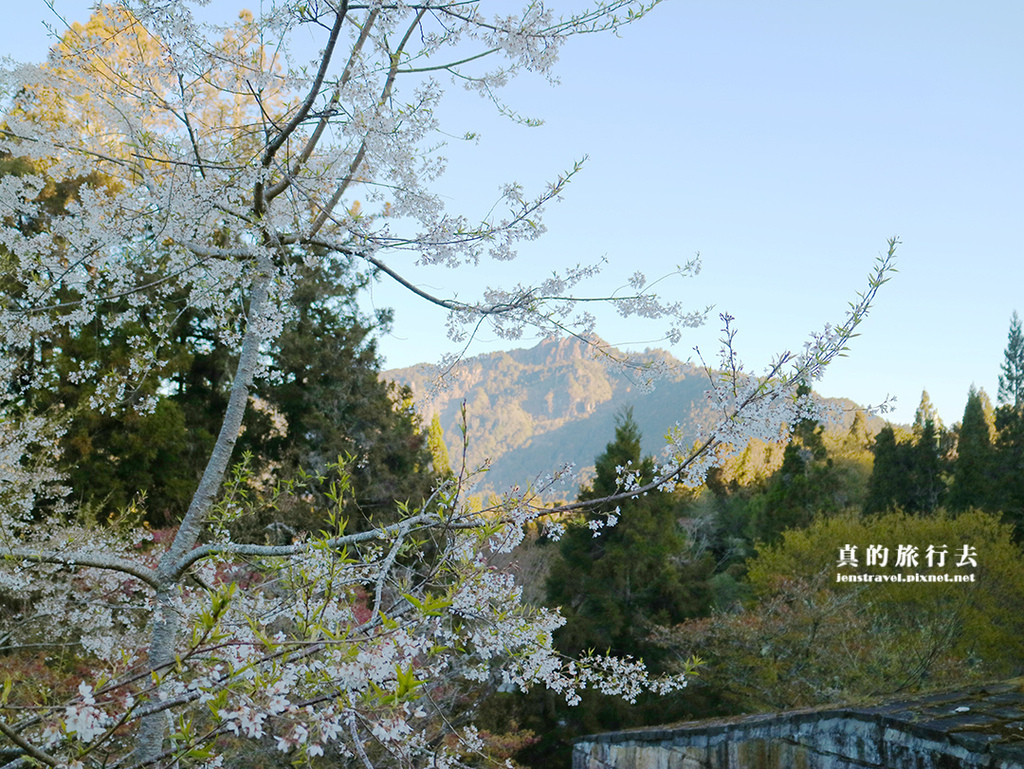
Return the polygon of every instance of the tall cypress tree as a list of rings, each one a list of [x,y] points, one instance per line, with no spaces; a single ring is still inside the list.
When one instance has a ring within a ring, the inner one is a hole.
[[[906,508],[908,499],[909,469],[906,453],[897,441],[894,428],[888,424],[876,435],[872,449],[874,456],[873,468],[868,487],[868,494],[864,504],[864,511],[868,513],[880,512],[894,508]]]
[[[587,514],[587,522],[603,522],[618,506],[620,517],[616,526],[595,532],[585,525],[569,527],[559,543],[559,555],[553,563],[547,583],[548,603],[560,606],[567,623],[554,635],[558,651],[574,656],[592,651],[639,657],[655,672],[665,672],[670,661],[669,652],[648,639],[653,625],[672,625],[707,611],[710,605],[710,591],[707,580],[714,565],[710,558],[688,563],[678,520],[680,507],[669,493],[653,493],[613,504],[598,505]],[[534,757],[523,756],[537,766],[554,766],[560,754],[568,764],[569,742],[574,736],[628,726],[653,724],[694,715],[694,708],[708,707],[706,701],[687,692],[686,696],[642,697],[631,707],[619,699],[592,691],[584,692],[581,704],[569,708],[562,697],[538,691],[518,700],[525,716],[524,725],[542,735],[542,742],[530,751]],[[641,456],[641,433],[628,408],[618,416],[614,439],[596,460],[596,475],[591,486],[580,490],[579,501],[595,500],[618,492],[619,467],[636,473],[642,483],[652,479],[653,459]]]
[[[912,449],[911,478],[911,497],[907,509],[916,512],[932,513],[940,506],[945,490],[941,475],[942,465],[939,449],[939,437],[934,419],[929,418],[925,422],[921,433]]]
[[[905,509],[914,512],[932,512],[937,509],[945,494],[943,453],[942,448],[946,432],[937,410],[932,403],[927,390],[923,390],[913,426],[915,441],[912,447],[908,447],[909,455],[908,464],[910,468],[909,497]]]
[[[937,410],[931,400],[927,390],[923,390],[920,402],[915,414],[915,419],[913,425],[913,431],[915,438],[920,438],[924,431],[928,422],[931,420],[936,437],[942,432],[944,426]]]
[[[918,513],[932,513],[940,504],[945,491],[942,475],[942,463],[939,450],[939,439],[934,420],[928,417],[920,427],[916,440],[899,441],[893,427],[889,424],[878,433],[873,444],[874,462],[864,507],[864,512],[871,513],[897,509]]]
[[[791,437],[784,451],[782,465],[769,480],[765,492],[752,500],[753,513],[748,528],[749,535],[753,540],[777,541],[785,530],[804,527],[810,523],[816,514],[834,512],[845,504],[845,494],[842,490],[842,481],[824,442],[824,425],[815,419],[802,419],[793,426]],[[797,395],[806,396],[812,393],[808,385],[800,385]]]
[[[996,411],[996,440],[994,462],[995,481],[994,485],[995,505],[1005,518],[1015,526],[1017,539],[1024,539],[1024,406],[1015,407],[1008,404],[999,407]]]
[[[996,412],[995,493],[999,510],[1017,527],[1017,537],[1024,537],[1024,334],[1018,314],[1013,312],[999,382],[998,401],[1001,405]]]
[[[1018,314],[1015,310],[1012,315],[1008,337],[1007,347],[1004,352],[1004,361],[1001,367],[1002,374],[998,378],[999,386],[997,396],[997,402],[1001,405],[1011,405],[1018,408],[1024,405],[1024,334]]]
[[[992,509],[992,439],[991,406],[983,389],[979,390],[971,386],[962,422],[958,432],[957,450],[952,483],[947,501],[951,509],[960,510],[971,508]]]
[[[574,655],[592,649],[653,659],[659,652],[646,639],[650,624],[675,624],[706,609],[709,596],[703,567],[687,565],[679,558],[684,545],[678,522],[678,503],[667,493],[654,493],[610,505],[599,505],[588,513],[589,522],[602,522],[619,507],[618,524],[596,533],[586,526],[571,527],[560,542],[560,557],[553,566],[548,582],[548,602],[561,606],[567,621],[556,637],[561,650]],[[628,408],[618,419],[614,439],[596,461],[596,476],[592,485],[580,491],[579,501],[595,500],[616,493],[620,468],[635,472],[642,483],[652,480],[654,463],[651,457],[641,458],[641,433]]]

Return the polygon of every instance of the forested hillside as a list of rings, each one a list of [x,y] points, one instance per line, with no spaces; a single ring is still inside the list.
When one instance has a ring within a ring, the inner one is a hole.
[[[593,475],[595,455],[615,428],[616,415],[628,406],[643,436],[642,451],[660,456],[667,432],[678,425],[686,443],[696,439],[699,431],[711,427],[714,417],[704,396],[708,386],[708,374],[701,368],[682,362],[663,350],[649,350],[641,359],[666,371],[653,390],[641,385],[645,372],[623,369],[611,360],[622,355],[599,340],[592,343],[576,338],[548,338],[532,348],[479,355],[459,362],[438,386],[433,367],[427,364],[384,371],[381,377],[411,389],[416,407],[426,424],[436,417],[452,455],[462,454],[462,403],[466,405],[467,466],[475,469],[490,459],[490,468],[478,487],[483,491],[500,492],[517,483],[549,473],[567,463],[572,463],[584,481]],[[825,400],[837,419],[830,429],[845,430],[851,425],[857,406],[848,400]],[[578,480],[559,487],[567,496],[575,496]],[[868,429],[880,429],[884,422],[869,417]]]

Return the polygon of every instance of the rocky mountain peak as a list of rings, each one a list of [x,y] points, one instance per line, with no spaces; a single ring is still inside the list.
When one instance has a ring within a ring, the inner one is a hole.
[[[514,357],[524,365],[548,367],[552,367],[585,359],[594,358],[595,350],[609,347],[600,337],[593,335],[586,337],[559,337],[551,335],[532,348],[525,350],[518,350],[513,352]]]
[[[531,348],[484,354],[463,360],[449,375],[447,386],[439,391],[431,385],[431,366],[425,365],[383,372],[382,377],[412,387],[417,407],[426,423],[437,415],[451,450],[462,445],[461,404],[466,403],[468,441],[467,461],[471,470],[491,461],[480,490],[497,492],[551,473],[569,462],[585,474],[614,435],[616,417],[625,407],[633,408],[633,415],[643,434],[643,452],[660,456],[668,430],[678,424],[685,440],[695,440],[699,427],[708,425],[715,416],[709,412],[704,393],[708,384],[706,372],[681,362],[663,350],[648,351],[639,357],[667,365],[668,375],[659,380],[652,392],[638,386],[637,371],[617,366],[613,358],[620,353],[599,339],[568,338],[548,338]],[[565,488],[565,498],[575,497],[575,485]]]

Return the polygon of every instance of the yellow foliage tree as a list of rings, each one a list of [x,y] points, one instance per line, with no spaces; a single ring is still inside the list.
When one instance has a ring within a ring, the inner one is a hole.
[[[816,520],[809,528],[787,531],[776,545],[763,545],[749,564],[748,578],[756,601],[747,608],[690,622],[660,632],[661,643],[707,660],[699,684],[717,689],[739,711],[775,709],[881,697],[916,690],[958,685],[974,680],[1009,675],[1024,661],[1024,619],[1017,608],[1024,602],[1024,554],[1012,537],[1012,527],[981,511],[971,511],[955,516],[943,512],[927,518],[895,512],[865,518],[851,512]],[[906,582],[908,574],[973,575],[973,581]],[[900,545],[918,547],[918,566],[895,567]],[[866,555],[869,546],[889,549],[888,560],[868,565]],[[880,575],[885,581],[837,582],[837,574]],[[841,548],[855,546],[856,565],[839,566]],[[948,550],[942,566],[936,554],[928,566],[927,547]],[[964,545],[977,563],[958,566]],[[889,581],[902,572],[904,581]]]

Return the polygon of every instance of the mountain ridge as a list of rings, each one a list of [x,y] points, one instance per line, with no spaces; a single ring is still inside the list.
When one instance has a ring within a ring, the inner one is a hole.
[[[597,456],[613,438],[616,416],[629,407],[643,435],[643,453],[660,456],[666,432],[678,424],[687,443],[696,439],[699,427],[710,425],[713,416],[704,397],[708,373],[657,348],[629,357],[640,366],[633,373],[612,361],[626,356],[597,338],[548,338],[531,348],[488,353],[465,359],[446,374],[443,389],[433,385],[434,367],[426,364],[381,372],[383,378],[411,388],[415,406],[427,424],[436,414],[455,466],[460,466],[463,440],[461,406],[466,403],[466,467],[477,468],[490,459],[490,468],[478,485],[479,492],[500,492],[550,474],[570,462],[585,479]],[[650,392],[642,384],[643,366],[662,369],[664,373]],[[573,482],[554,490],[568,499],[578,491]],[[856,408],[853,402],[843,399],[821,399],[827,403]]]

